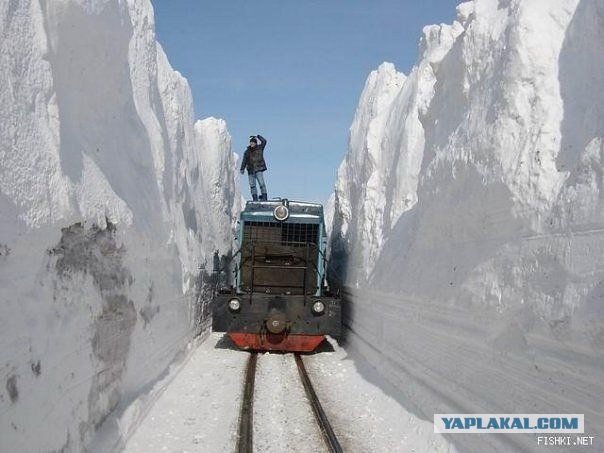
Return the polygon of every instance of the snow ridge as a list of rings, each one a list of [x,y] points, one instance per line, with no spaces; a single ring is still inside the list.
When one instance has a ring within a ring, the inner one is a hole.
[[[338,171],[335,193],[338,214],[335,218],[333,249],[335,261],[342,262],[345,255],[347,266],[337,268],[350,284],[357,285],[366,280],[390,231],[402,213],[412,208],[417,201],[417,186],[425,139],[421,116],[425,114],[432,97],[436,80],[434,70],[443,58],[462,29],[458,22],[452,26],[426,27],[421,49],[423,58],[407,78],[390,63],[384,63],[375,71],[371,73],[365,85],[350,131],[349,150]]]
[[[233,217],[239,209],[240,197],[234,175],[235,160],[225,122],[211,118],[195,123],[192,98],[187,80],[172,68],[155,38],[153,10],[149,1],[68,0],[48,1],[18,0],[0,3],[0,272],[0,381],[0,451],[104,451],[113,447],[120,432],[114,418],[141,390],[155,381],[205,324],[207,307],[203,306],[204,275],[211,271],[213,250],[230,254]]]

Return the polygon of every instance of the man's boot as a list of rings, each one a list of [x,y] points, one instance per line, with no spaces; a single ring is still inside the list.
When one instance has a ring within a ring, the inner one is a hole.
[[[262,193],[260,196],[259,200],[262,201],[267,201],[267,195],[266,193]]]
[[[258,201],[258,195],[256,194],[252,194],[252,197],[253,201]]]

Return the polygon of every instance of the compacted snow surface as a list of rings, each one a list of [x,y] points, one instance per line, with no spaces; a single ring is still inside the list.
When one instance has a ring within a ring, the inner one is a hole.
[[[393,390],[379,375],[371,365],[355,352],[351,353],[341,347],[333,340],[329,338],[329,343],[322,345],[317,353],[303,357],[311,380],[322,405],[345,452],[447,452],[452,453],[456,451],[440,434],[434,434],[432,421],[421,420],[410,412],[386,391]]]
[[[167,384],[158,398],[124,448],[124,452],[131,453],[168,452],[223,452],[232,451],[236,442],[243,378],[248,353],[232,349],[229,341],[220,334],[211,334],[188,358],[185,364]]]
[[[176,375],[170,378],[163,391],[126,445],[124,451],[129,453],[158,452],[232,452],[236,444],[238,421],[245,368],[249,353],[235,349],[227,338],[218,333],[210,335],[206,341],[194,351]],[[359,356],[351,356],[334,341],[330,341],[321,346],[318,352],[302,357],[322,405],[344,450],[348,452],[455,452],[453,448],[440,434],[434,434],[432,422],[418,419],[382,390],[383,383],[373,369]],[[259,452],[285,452],[316,453],[326,449],[300,380],[293,354],[265,353],[258,356],[254,401],[254,449]]]

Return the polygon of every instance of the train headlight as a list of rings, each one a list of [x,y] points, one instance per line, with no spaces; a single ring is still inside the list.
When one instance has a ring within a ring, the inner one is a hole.
[[[230,311],[235,312],[239,310],[241,306],[240,300],[236,298],[232,298],[234,299],[229,300],[228,305]]]
[[[281,221],[285,221],[289,216],[289,209],[284,205],[278,205],[274,210],[274,216],[276,220]]]
[[[312,308],[313,313],[317,314],[321,314],[323,313],[325,309],[325,305],[324,303],[320,301],[317,301],[313,303]]]

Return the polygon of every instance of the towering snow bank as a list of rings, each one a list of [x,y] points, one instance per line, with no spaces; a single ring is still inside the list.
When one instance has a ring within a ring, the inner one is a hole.
[[[231,139],[224,119],[208,118],[195,122],[195,129],[198,137],[202,161],[206,164],[202,168],[204,182],[208,199],[212,201],[212,217],[218,227],[213,235],[220,237],[221,244],[230,244],[232,237],[232,233],[245,200],[240,194],[234,170],[238,157],[236,153],[218,152],[215,150],[231,150]],[[230,221],[233,229],[224,228]]]
[[[350,131],[349,151],[338,171],[335,194],[338,215],[334,219],[334,261],[338,266],[338,273],[346,276],[347,281],[356,285],[367,278],[390,231],[402,213],[414,206],[417,200],[416,191],[425,137],[419,116],[425,111],[433,92],[435,76],[431,65],[442,59],[443,49],[450,46],[461,27],[443,27],[442,32],[429,43],[424,51],[425,57],[407,78],[389,63],[384,63],[375,71],[371,73],[365,85]]]
[[[232,216],[240,200],[233,172],[234,160],[225,123],[210,118],[195,125],[191,94],[186,80],[172,68],[155,39],[153,12],[149,1],[67,0],[46,1],[17,0],[0,3],[0,381],[0,451],[81,451],[92,444],[97,451],[107,447],[97,433],[100,427],[110,434],[114,427],[108,415],[116,412],[161,374],[200,327],[205,308],[201,306],[204,270],[211,271],[213,250],[230,253]]]
[[[383,236],[382,227],[390,213],[385,211],[386,189],[385,183],[392,173],[393,157],[396,145],[391,146],[390,137],[386,138],[386,122],[394,102],[404,83],[405,76],[397,72],[391,63],[383,63],[378,70],[371,73],[365,85],[353,123],[350,129],[350,149],[339,169],[336,187],[337,206],[341,215],[337,217],[338,224],[335,229],[346,237],[350,244],[363,241],[363,245],[355,248],[345,247],[351,261],[374,263],[376,252],[382,244]],[[353,281],[363,272],[363,268],[351,267]]]
[[[328,199],[324,204],[324,214],[326,231],[328,236],[331,234],[331,228],[333,227],[333,223],[335,211],[335,193],[331,193]]]
[[[394,88],[395,71],[384,65],[369,77],[351,131],[350,150],[338,173],[333,240],[334,269],[350,288],[352,338],[428,419],[436,412],[457,411],[488,412],[585,412],[588,432],[602,434],[604,396],[604,312],[602,303],[604,235],[603,153],[604,103],[600,87],[604,73],[604,4],[599,0],[525,1],[477,0],[458,6],[455,24],[425,27],[420,60],[402,86]],[[459,439],[473,450],[484,439]],[[534,439],[508,439],[535,449]],[[489,438],[487,442],[494,446],[501,440]]]

